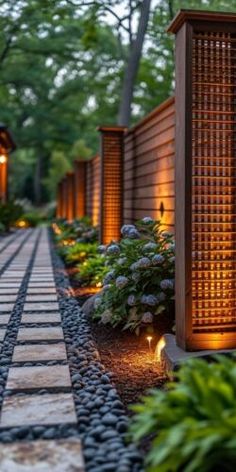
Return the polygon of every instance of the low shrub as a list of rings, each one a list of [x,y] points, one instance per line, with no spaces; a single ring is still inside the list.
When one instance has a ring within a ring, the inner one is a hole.
[[[102,287],[102,281],[104,277],[109,270],[109,269],[106,265],[105,256],[97,254],[91,257],[90,257],[82,263],[77,265],[78,271],[76,275],[76,279],[80,281],[82,285],[86,285],[94,287]]]
[[[173,236],[169,233],[161,231],[161,226],[159,222],[147,217],[139,221],[134,225],[124,225],[121,230],[122,236],[120,243],[112,243],[106,247],[100,247],[100,251],[104,251],[106,259],[106,265],[111,268],[104,279],[105,290],[97,300],[94,318],[99,320],[103,323],[109,323],[114,326],[121,324],[125,329],[136,330],[137,335],[140,327],[150,325],[160,313],[168,311],[170,306],[173,302],[174,292],[174,249]]]
[[[22,220],[24,220],[27,226],[32,227],[36,227],[46,221],[39,210],[34,210],[23,214],[22,216]]]
[[[93,227],[89,218],[85,217],[78,220],[75,220],[71,223],[64,220],[56,220],[52,226],[55,234],[55,239],[57,243],[63,245],[63,241],[68,239],[80,243],[92,243],[98,241],[98,232],[97,228]]]
[[[96,243],[85,243],[77,242],[72,245],[65,248],[65,259],[67,263],[80,263],[86,260],[88,257],[95,256],[97,253],[98,244]]]
[[[236,462],[236,370],[235,357],[217,356],[216,361],[210,364],[203,360],[193,359],[181,367],[174,382],[170,383],[167,391],[155,390],[143,398],[143,402],[133,408],[136,414],[132,421],[130,430],[132,438],[137,442],[148,435],[152,435],[153,439],[150,451],[147,456],[147,472],[234,472]]]
[[[1,230],[3,231],[7,231],[15,224],[18,219],[22,217],[23,211],[23,210],[22,206],[13,202],[8,202],[6,203],[0,203],[0,218]]]

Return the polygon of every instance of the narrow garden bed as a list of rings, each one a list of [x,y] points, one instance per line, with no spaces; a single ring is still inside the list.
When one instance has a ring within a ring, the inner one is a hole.
[[[99,324],[89,319],[90,327],[101,357],[102,362],[107,369],[113,372],[114,376],[113,379],[120,396],[129,413],[130,413],[129,406],[139,400],[146,392],[150,388],[163,386],[167,380],[166,373],[157,359],[155,352],[156,346],[162,335],[171,330],[171,322],[163,315],[161,315],[158,322],[158,327],[154,327],[151,343],[151,349],[149,349],[149,345],[145,331],[138,336],[128,331],[121,331],[120,328],[113,328]],[[72,277],[70,281],[77,299],[80,305],[88,299],[90,290],[87,287],[87,294],[84,295],[85,288],[79,288]],[[93,289],[90,293],[93,296]]]

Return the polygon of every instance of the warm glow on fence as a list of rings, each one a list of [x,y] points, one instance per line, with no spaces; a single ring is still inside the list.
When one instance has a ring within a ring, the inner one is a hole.
[[[157,344],[155,351],[155,358],[157,362],[161,362],[162,356],[162,352],[165,347],[166,343],[164,337],[161,337]]]
[[[85,216],[86,214],[86,172],[87,162],[85,161],[79,161],[79,160],[74,162],[75,176],[75,218],[81,218]]]
[[[66,179],[67,195],[67,210],[66,217],[69,222],[72,222],[75,216],[75,177],[73,172],[69,172],[71,173],[67,173]]]

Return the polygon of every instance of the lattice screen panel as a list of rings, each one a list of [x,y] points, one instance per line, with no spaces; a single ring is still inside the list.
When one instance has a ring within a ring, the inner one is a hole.
[[[235,126],[236,122],[236,90],[235,86],[236,54],[236,37],[230,33],[210,32],[194,32],[192,50],[192,327],[193,333],[227,332],[236,330],[236,204],[235,200],[236,172],[235,148],[236,144]]]
[[[75,161],[74,165],[75,169],[75,217],[77,218],[81,218],[85,216],[86,214],[86,166],[87,162],[85,161]]]
[[[100,199],[101,185],[101,174],[100,176],[101,170],[101,159],[99,155],[96,155],[92,161],[92,194],[91,198],[92,204],[92,222],[94,226],[98,226],[99,222],[101,208],[100,207],[101,203]]]
[[[75,213],[75,178],[74,173],[68,173],[66,178],[67,180],[67,184],[66,182],[67,188],[67,220],[69,221],[73,221]]]
[[[107,128],[101,129],[102,133],[102,196],[101,219],[100,229],[101,231],[101,241],[106,244],[113,240],[120,240],[120,228],[122,224],[123,194],[123,135],[124,129],[122,128],[112,129]]]

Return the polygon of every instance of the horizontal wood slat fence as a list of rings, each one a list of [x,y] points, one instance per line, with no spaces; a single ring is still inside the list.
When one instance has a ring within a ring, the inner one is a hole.
[[[173,96],[158,107],[135,126],[126,133],[124,140],[124,195],[123,218],[124,223],[129,223],[148,215],[156,219],[160,219],[165,227],[172,230],[174,229],[174,164],[175,142],[175,100]]]
[[[175,98],[170,98],[128,131],[118,127],[100,129],[102,136],[101,156],[86,163],[86,211],[91,217],[94,225],[99,223],[101,243],[120,237],[117,230],[122,223],[130,223],[147,215],[160,220],[164,228],[175,232],[176,255],[175,260],[176,342],[184,350],[236,349],[236,273],[235,164],[235,125],[236,121],[235,92],[235,62],[236,14],[181,10],[173,20],[168,31],[175,34],[176,89]],[[74,204],[72,197],[75,187],[72,176],[68,174],[58,186],[58,215],[71,220]]]
[[[175,98],[171,97],[155,109],[135,126],[127,130],[120,127],[101,127],[101,155],[96,155],[88,161],[77,160],[74,164],[74,183],[70,172],[66,175],[58,185],[58,192],[57,217],[65,218],[69,220],[87,215],[91,218],[92,224],[101,228],[101,241],[106,243],[113,239],[117,239],[120,226],[124,223],[131,223],[140,218],[147,216],[162,220],[163,228],[174,231],[174,164],[175,142]],[[74,191],[74,203],[70,198]]]

